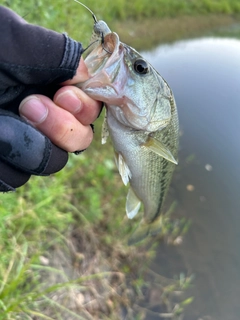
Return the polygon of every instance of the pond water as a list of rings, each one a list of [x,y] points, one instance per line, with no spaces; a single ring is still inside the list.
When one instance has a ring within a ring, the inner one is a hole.
[[[193,40],[177,42],[169,45],[162,45],[152,52],[142,53],[167,81],[173,90],[179,110],[180,127],[183,133],[180,140],[179,166],[174,176],[172,187],[178,202],[178,208],[187,218],[191,219],[192,224],[181,246],[170,248],[163,245],[159,248],[157,257],[152,267],[157,272],[165,268],[165,275],[170,277],[183,271],[195,274],[194,286],[189,293],[195,297],[193,303],[186,309],[185,320],[205,319],[212,320],[240,320],[240,314],[240,41],[236,39],[220,38],[201,38]],[[186,161],[190,154],[195,156],[191,162]],[[194,186],[193,191],[186,190],[188,185]]]

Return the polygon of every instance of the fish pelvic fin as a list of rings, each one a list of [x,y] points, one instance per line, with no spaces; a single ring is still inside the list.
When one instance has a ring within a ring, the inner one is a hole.
[[[116,164],[118,168],[120,174],[124,185],[127,185],[132,175],[131,176],[131,172],[121,153],[119,153],[115,151],[115,156]]]
[[[174,157],[173,156],[170,150],[159,141],[154,138],[150,136],[148,136],[147,142],[142,145],[143,146],[147,148],[153,152],[164,158],[169,161],[177,165],[178,163]]]
[[[129,219],[133,219],[137,214],[139,210],[141,205],[141,201],[139,199],[136,195],[132,188],[130,187],[127,195],[126,206],[126,213]]]
[[[149,237],[155,236],[159,234],[161,232],[162,228],[162,223],[161,219],[158,219],[151,223],[141,222],[130,237],[128,241],[128,245],[132,245],[136,244],[141,241]]]
[[[105,114],[102,126],[101,139],[101,143],[104,144],[107,142],[107,139],[109,135],[109,132],[107,122],[107,114],[105,111]]]

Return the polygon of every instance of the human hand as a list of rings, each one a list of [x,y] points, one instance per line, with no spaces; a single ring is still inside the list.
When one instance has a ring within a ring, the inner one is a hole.
[[[0,5],[0,49],[0,179],[0,191],[10,191],[24,184],[30,178],[31,174],[38,175],[48,175],[58,171],[64,167],[68,158],[68,151],[73,151],[85,149],[90,144],[93,134],[89,124],[96,118],[100,110],[100,103],[94,101],[89,98],[79,89],[73,86],[74,82],[84,81],[88,76],[86,68],[81,57],[83,50],[81,43],[77,42],[66,35],[35,25],[28,24],[25,20],[9,9]]]
[[[90,125],[96,120],[101,110],[101,103],[92,99],[81,90],[73,85],[88,79],[88,71],[82,58],[81,60],[76,75],[70,80],[64,82],[62,87],[56,92],[52,100],[46,96],[37,94],[28,96],[20,103],[19,112],[22,117],[23,117],[50,139],[57,146],[69,152],[73,152],[86,149],[90,144],[93,138],[93,132]]]
[[[72,152],[86,149],[90,144],[93,138],[93,131],[90,125],[95,121],[101,110],[101,103],[90,98],[81,90],[73,85],[77,83],[84,81],[88,78],[88,72],[83,60],[81,59],[75,76],[70,80],[63,82],[61,88],[57,90],[52,100],[47,95],[36,94],[30,95],[23,99],[19,107],[19,113],[23,120],[11,114],[4,110],[0,110],[0,120],[2,131],[6,133],[0,143],[1,151],[5,158],[4,162],[0,161],[0,191],[9,191],[24,184],[29,179],[31,174],[42,175],[47,175],[58,171],[64,167],[68,158],[67,152]]]

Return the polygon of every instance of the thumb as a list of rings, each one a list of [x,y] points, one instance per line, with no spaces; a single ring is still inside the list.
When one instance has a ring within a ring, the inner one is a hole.
[[[81,56],[80,62],[75,75],[73,78],[62,83],[62,85],[70,85],[77,84],[77,83],[86,81],[90,77],[89,74],[87,67],[82,57]]]
[[[52,100],[45,96],[41,95],[31,95],[24,99],[19,106],[19,114],[23,117],[50,139],[55,145],[69,152],[74,152],[77,150],[82,150],[87,148],[93,139],[93,133],[90,125],[84,125],[71,113],[55,104]],[[79,101],[79,105],[81,109],[81,104]]]

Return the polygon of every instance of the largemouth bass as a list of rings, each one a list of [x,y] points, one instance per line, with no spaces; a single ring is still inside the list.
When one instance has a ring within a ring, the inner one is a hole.
[[[105,22],[96,20],[95,15],[94,38],[99,40],[94,44],[92,49],[85,59],[86,64],[90,75],[90,79],[78,85],[85,93],[94,99],[103,101],[106,107],[106,115],[102,131],[102,142],[105,143],[109,134],[115,150],[116,163],[124,184],[130,184],[126,202],[126,215],[131,219],[136,216],[142,203],[144,207],[144,214],[139,226],[130,239],[130,243],[138,242],[147,236],[156,233],[158,226],[156,222],[162,211],[163,204],[177,160],[179,132],[177,108],[172,91],[167,83],[155,69],[134,49],[120,41],[118,35],[110,30]]]

